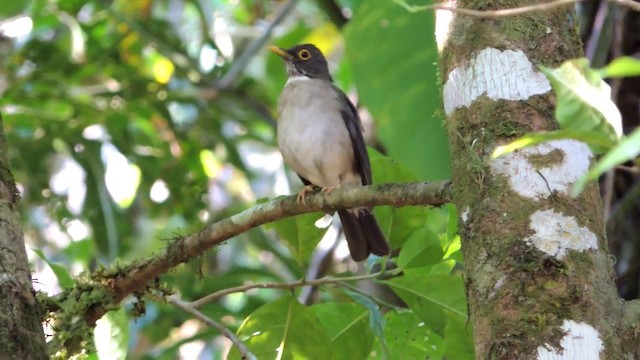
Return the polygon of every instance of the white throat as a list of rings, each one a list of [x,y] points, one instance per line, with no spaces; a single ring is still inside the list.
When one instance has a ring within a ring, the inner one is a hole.
[[[285,85],[285,86],[289,84],[295,83],[297,82],[308,81],[312,80],[312,79],[306,76],[302,75],[298,75],[290,77],[289,77]]]

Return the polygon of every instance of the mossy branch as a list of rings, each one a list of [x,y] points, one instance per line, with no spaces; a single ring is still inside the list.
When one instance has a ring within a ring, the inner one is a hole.
[[[396,183],[358,187],[346,187],[337,189],[329,193],[317,193],[306,195],[305,204],[298,203],[295,196],[282,197],[257,205],[230,217],[207,226],[196,233],[174,239],[170,245],[147,258],[126,264],[117,263],[108,268],[98,270],[90,275],[88,279],[79,279],[76,286],[81,286],[84,294],[90,284],[102,292],[101,300],[82,306],[84,313],[78,313],[78,307],[68,308],[63,304],[68,301],[76,305],[79,299],[72,299],[80,293],[74,287],[57,296],[60,306],[57,312],[67,312],[70,308],[75,313],[73,318],[82,317],[90,327],[108,311],[116,306],[129,295],[143,293],[160,276],[172,268],[199,256],[214,246],[260,225],[287,217],[319,211],[332,212],[343,208],[366,207],[389,205],[395,207],[428,205],[439,206],[451,201],[451,181]],[[54,310],[53,318],[69,318],[68,314],[57,314]],[[58,328],[64,328],[64,324],[58,324]],[[108,292],[110,296],[105,296],[104,292]]]

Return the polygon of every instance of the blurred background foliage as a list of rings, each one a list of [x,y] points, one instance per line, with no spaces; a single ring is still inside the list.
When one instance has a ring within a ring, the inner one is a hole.
[[[20,205],[36,289],[54,294],[70,284],[69,279],[97,266],[147,256],[176,236],[195,232],[207,224],[230,216],[263,199],[296,192],[302,184],[285,170],[275,143],[275,104],[286,78],[282,60],[265,50],[270,43],[285,47],[304,42],[316,43],[328,57],[336,83],[360,105],[368,142],[380,152],[372,152],[375,182],[449,178],[449,162],[441,117],[434,37],[415,38],[416,33],[433,34],[433,13],[410,14],[388,0],[302,1],[199,0],[34,0],[0,3],[1,39],[0,105],[10,148],[10,161],[22,198]],[[432,304],[415,304],[424,312],[419,316],[396,305],[403,303],[395,296],[387,304],[395,310],[383,315],[378,306],[389,289],[362,289],[363,283],[294,290],[293,295],[313,308],[295,306],[291,291],[263,290],[231,294],[201,308],[204,313],[243,335],[257,355],[263,339],[250,338],[262,326],[284,322],[282,315],[295,310],[297,323],[281,324],[299,337],[288,342],[295,345],[311,341],[305,349],[328,348],[335,358],[409,350],[439,358],[445,351],[443,340],[448,317],[467,319],[461,281],[440,289],[425,289],[425,295],[445,300],[454,291],[456,302],[447,313]],[[333,273],[364,274],[373,263],[354,265],[335,225],[323,230],[314,225],[320,213],[281,221],[248,232],[162,277],[184,300],[195,300],[219,290],[252,282],[281,282]],[[122,311],[110,313],[97,324],[96,339],[111,339],[111,346],[98,342],[98,358],[222,358],[231,344],[178,307],[160,302],[146,302],[146,314],[136,319]],[[401,257],[405,268],[434,267],[431,276],[460,278],[452,270],[460,256],[453,209],[379,208],[376,212],[395,249],[409,242],[413,253]],[[408,325],[417,336],[411,340],[390,335],[403,329]],[[433,313],[439,322],[436,331],[424,326],[423,317]],[[469,347],[449,346],[449,352],[471,355]],[[433,255],[422,261],[414,257],[426,250]],[[270,358],[275,346],[262,355]],[[276,331],[271,340],[285,336]],[[404,287],[390,280],[388,286]]]
[[[327,54],[335,81],[359,106],[371,152],[375,183],[449,178],[449,159],[442,123],[433,12],[409,13],[390,0],[127,0],[30,0],[0,2],[0,104],[9,145],[10,163],[23,199],[20,203],[27,246],[32,263],[36,288],[55,295],[70,281],[62,279],[118,260],[141,258],[166,245],[174,237],[195,232],[207,224],[230,216],[264,199],[295,193],[301,186],[296,177],[286,172],[275,143],[275,103],[286,78],[281,60],[265,50],[270,43],[285,47],[312,41]],[[261,358],[273,357],[280,340],[287,338],[293,355],[302,348],[333,358],[358,358],[400,354],[407,358],[473,358],[460,267],[461,260],[455,208],[448,206],[440,209],[380,207],[375,212],[394,249],[402,248],[396,261],[406,276],[375,283],[347,282],[318,289],[297,288],[293,291],[264,289],[231,294],[203,306],[200,311],[238,333]],[[184,301],[195,300],[220,290],[252,282],[283,282],[328,274],[355,275],[365,273],[377,263],[352,264],[337,226],[317,228],[318,213],[280,221],[244,234],[162,277]],[[130,314],[133,302],[128,300],[123,311],[109,313],[96,329],[99,353],[94,358],[223,359],[231,344],[220,334],[169,303],[146,301],[146,313],[135,320]],[[638,188],[638,175],[626,171],[624,176],[626,187],[614,192],[624,207],[611,206],[626,235],[612,239],[627,281],[621,291],[627,298],[637,297],[640,259],[627,251],[640,254],[637,224],[629,220],[639,206],[625,194]],[[588,3],[579,11],[584,39],[603,36],[615,21],[596,27],[599,8]],[[608,59],[621,51],[598,43],[593,53]],[[620,98],[635,88],[620,87]],[[639,51],[632,45],[621,53]],[[311,307],[300,307],[294,298]]]

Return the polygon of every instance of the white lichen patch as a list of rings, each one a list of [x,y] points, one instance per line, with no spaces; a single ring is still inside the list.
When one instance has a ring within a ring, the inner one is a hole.
[[[596,235],[586,227],[579,226],[574,217],[566,216],[551,210],[538,211],[531,215],[530,220],[530,228],[534,231],[533,235],[525,239],[528,243],[549,255],[561,259],[566,255],[568,250],[581,251],[598,248],[597,239]]]
[[[538,356],[537,357],[538,360],[572,360],[576,359],[585,360],[595,360],[600,359],[600,354],[603,349],[603,343],[597,330],[588,324],[581,322],[579,323],[572,320],[564,320],[562,328],[565,334],[560,341],[560,345],[563,349],[555,349],[549,345],[541,346],[537,349]]]
[[[457,108],[470,106],[476,99],[483,95],[495,100],[524,100],[534,95],[543,94],[551,90],[550,83],[543,74],[537,71],[524,52],[520,50],[507,50],[503,51],[493,48],[487,48],[482,50],[471,60],[465,68],[457,68],[451,71],[443,88],[443,99],[446,116],[449,116]]]
[[[467,206],[464,210],[461,215],[461,220],[462,218],[463,223],[465,223],[467,222],[469,218],[470,208]]]
[[[586,144],[575,140],[564,139],[551,141],[512,152],[496,159],[491,162],[492,173],[506,176],[509,180],[512,189],[522,196],[534,199],[550,197],[552,191],[556,191],[568,195],[574,182],[588,171],[592,153]],[[562,151],[559,161],[551,161],[549,167],[544,167],[539,164],[533,165],[529,158],[533,156],[544,156],[555,150]]]

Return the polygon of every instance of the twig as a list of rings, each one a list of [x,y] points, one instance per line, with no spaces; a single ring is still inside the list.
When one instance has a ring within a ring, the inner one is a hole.
[[[238,349],[243,359],[257,360],[256,356],[252,354],[243,342],[239,339],[228,329],[221,324],[205,315],[187,303],[173,296],[167,298],[168,302],[191,314],[206,324],[218,330],[221,334],[229,339]]]
[[[640,3],[635,1],[636,0],[608,0],[609,2],[614,3],[625,6],[635,11],[640,11]]]
[[[480,18],[493,18],[520,15],[533,12],[549,10],[563,6],[580,2],[585,0],[558,0],[545,3],[506,9],[494,10],[476,10],[461,8],[439,4],[425,5],[424,6],[410,5],[406,4],[404,0],[392,0],[411,12],[434,10],[441,10],[450,11],[459,14]]]
[[[480,18],[493,18],[520,15],[533,12],[550,10],[567,5],[575,4],[586,0],[558,0],[545,3],[531,5],[514,8],[495,10],[476,10],[461,8],[439,4],[425,5],[409,5],[403,0],[393,0],[393,1],[411,12],[425,11],[430,10],[444,10],[459,14]],[[607,0],[607,2],[625,6],[636,11],[640,11],[640,3],[633,0]]]
[[[216,85],[218,89],[225,89],[229,87],[234,83],[236,78],[245,68],[258,51],[262,48],[271,36],[271,34],[276,26],[280,24],[296,4],[299,0],[289,0],[286,4],[281,7],[274,19],[264,31],[260,37],[256,38],[234,62],[231,67],[220,80]]]
[[[245,292],[252,289],[292,289],[304,286],[317,286],[329,284],[339,284],[351,281],[358,281],[370,279],[378,276],[382,274],[382,272],[358,276],[346,277],[328,277],[312,280],[307,280],[303,279],[296,281],[284,283],[253,283],[231,288],[224,289],[213,293],[203,297],[190,303],[193,308],[199,308],[206,304],[210,303],[224,296],[234,293]]]

